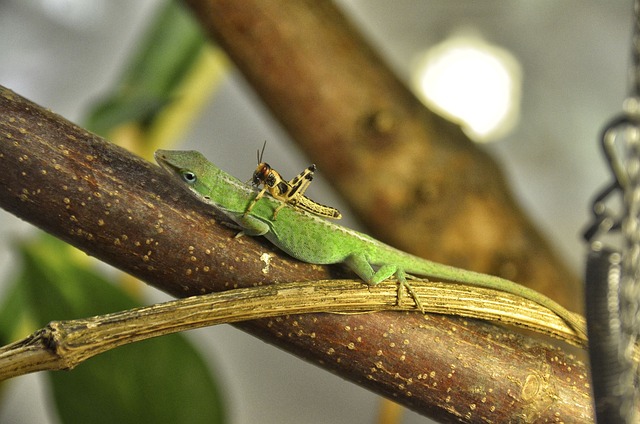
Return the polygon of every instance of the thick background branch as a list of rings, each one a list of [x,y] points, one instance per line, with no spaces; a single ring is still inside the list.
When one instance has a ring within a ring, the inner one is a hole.
[[[99,138],[5,89],[0,87],[0,190],[0,206],[93,255],[177,296],[227,289],[217,281],[240,287],[261,283],[325,278],[331,273],[328,268],[305,264],[280,256],[262,239],[245,238],[233,239],[234,232],[212,221],[210,208],[194,200],[179,183],[156,167]],[[483,418],[496,422],[536,419],[589,421],[592,415],[585,365],[563,351],[531,338],[482,322],[414,313],[377,313],[361,315],[340,315],[318,314],[259,320],[241,324],[242,328],[270,342],[429,416],[446,421],[476,422]],[[272,255],[267,274],[260,258],[265,251]]]
[[[311,0],[246,1],[222,0],[186,0],[201,24],[224,49],[273,114],[320,168],[324,174],[350,203],[371,234],[392,245],[426,258],[503,277],[535,288],[577,312],[583,309],[580,282],[555,255],[512,198],[498,169],[488,156],[470,142],[458,127],[427,110],[398,79],[331,2]]]

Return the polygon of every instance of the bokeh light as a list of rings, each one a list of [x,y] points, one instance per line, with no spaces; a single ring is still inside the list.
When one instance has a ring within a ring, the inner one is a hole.
[[[431,48],[419,56],[412,71],[412,84],[416,92],[426,105],[443,115],[461,124],[470,137],[477,141],[491,141],[505,135],[516,124],[519,113],[521,78],[520,66],[515,58],[505,50],[489,44],[480,38],[471,36],[455,36]]]

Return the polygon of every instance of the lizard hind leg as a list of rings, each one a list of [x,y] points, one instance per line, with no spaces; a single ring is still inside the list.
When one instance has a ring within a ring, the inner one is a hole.
[[[398,282],[398,295],[397,293],[398,301],[399,306],[403,295],[404,288],[405,288],[414,301],[417,308],[424,314],[425,310],[417,294],[411,285],[407,280],[407,274],[401,269],[397,269],[395,274]]]
[[[375,271],[365,256],[361,254],[352,254],[345,261],[346,265],[369,285],[375,285],[392,277],[395,276],[398,283],[397,302],[400,306],[405,287],[413,299],[417,307],[424,313],[424,309],[417,295],[410,284],[407,281],[407,276],[404,270],[395,265],[382,265]]]
[[[425,313],[424,308],[417,294],[411,285],[407,280],[407,275],[403,269],[395,265],[384,265],[377,270],[372,277],[369,283],[374,285],[386,280],[394,275],[398,285],[397,296],[397,302],[398,306],[401,306],[404,295],[405,288],[414,301],[417,308],[423,313]]]

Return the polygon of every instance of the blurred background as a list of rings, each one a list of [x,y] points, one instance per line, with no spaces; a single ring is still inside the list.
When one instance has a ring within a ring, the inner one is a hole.
[[[487,0],[480,2],[458,0],[342,1],[337,3],[406,82],[432,107],[457,117],[473,137],[500,161],[519,200],[576,272],[581,274],[585,249],[579,237],[588,219],[590,197],[609,179],[599,148],[598,134],[605,123],[620,111],[626,92],[632,20],[632,0]],[[112,90],[164,0],[0,0],[0,84],[80,125],[87,119],[88,110]],[[376,420],[380,400],[374,395],[228,326],[193,331],[188,335],[210,360],[224,397],[230,422],[372,423]],[[255,150],[268,140],[266,156],[289,179],[310,163],[296,148],[232,67],[225,70],[196,120],[180,138],[179,148],[198,149],[241,179],[248,179],[255,166]],[[59,423],[43,374],[20,377],[5,384],[0,392],[0,423]],[[18,260],[13,248],[15,241],[31,237],[37,230],[0,209],[0,301],[16,271]],[[310,188],[311,197],[340,209],[340,202],[319,177]],[[152,289],[144,289],[145,304],[169,298]],[[421,416],[407,411],[402,423],[426,422]],[[346,216],[346,225],[358,226]]]

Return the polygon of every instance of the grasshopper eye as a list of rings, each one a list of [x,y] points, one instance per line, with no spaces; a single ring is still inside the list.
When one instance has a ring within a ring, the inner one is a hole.
[[[197,177],[195,173],[191,171],[185,170],[181,172],[182,177],[185,182],[189,184],[193,184],[197,181]]]
[[[261,180],[262,180],[261,176],[258,170],[255,171],[252,178],[252,184],[257,187],[258,186],[261,184]]]
[[[252,182],[254,186],[258,186],[266,180],[271,171],[271,167],[266,163],[262,162],[258,164],[258,165],[252,176]]]

